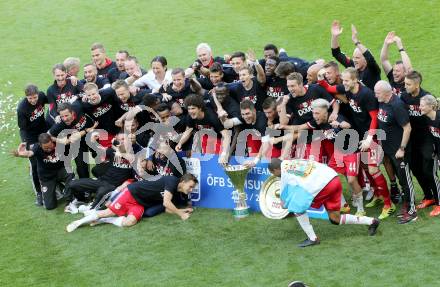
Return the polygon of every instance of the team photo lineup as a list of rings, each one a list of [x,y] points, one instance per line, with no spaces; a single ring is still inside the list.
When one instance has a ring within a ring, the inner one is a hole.
[[[306,247],[320,244],[306,211],[310,208],[325,207],[330,222],[335,225],[352,224],[368,226],[368,235],[375,235],[382,220],[395,220],[399,225],[418,221],[417,210],[429,208],[430,217],[440,216],[440,184],[437,176],[440,133],[440,115],[437,98],[422,87],[422,76],[413,65],[400,37],[394,31],[384,35],[384,40],[379,59],[375,58],[355,26],[351,26],[352,47],[340,47],[339,38],[351,34],[336,20],[329,25],[331,50],[320,59],[305,59],[273,44],[262,44],[262,59],[253,50],[229,51],[220,57],[208,42],[195,45],[195,61],[184,67],[171,67],[163,55],[154,56],[149,63],[142,63],[126,50],[120,50],[114,55],[107,55],[104,44],[95,43],[90,46],[90,58],[85,61],[68,55],[52,67],[53,83],[44,88],[28,83],[16,110],[21,143],[12,155],[29,159],[35,204],[49,210],[57,208],[59,202],[65,203],[64,212],[74,214],[81,213],[85,216],[64,227],[69,233],[84,225],[112,224],[121,227],[133,226],[144,217],[152,217],[164,212],[175,214],[184,221],[193,216],[190,195],[199,182],[196,176],[186,171],[184,158],[196,153],[218,155],[218,164],[226,168],[234,156],[244,157],[243,167],[251,168],[264,161],[272,175],[281,179],[280,198],[284,208],[293,214],[307,237],[297,246]],[[351,198],[351,205],[344,200],[341,178],[345,179]],[[424,198],[417,203],[413,179],[419,182]],[[368,208],[379,206],[383,209],[377,218],[368,216]],[[389,56],[392,49],[398,52],[400,60],[391,63]]]

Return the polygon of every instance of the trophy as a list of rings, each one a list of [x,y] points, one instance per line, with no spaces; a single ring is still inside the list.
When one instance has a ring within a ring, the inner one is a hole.
[[[270,176],[264,183],[260,192],[259,203],[260,209],[264,216],[271,219],[282,219],[286,217],[289,213],[289,211],[283,207],[280,197],[280,179],[275,176]]]
[[[235,203],[235,207],[233,211],[233,214],[236,219],[241,219],[247,217],[249,214],[249,208],[246,202],[246,195],[244,191],[244,186],[247,175],[251,168],[240,165],[229,165],[224,168],[226,173],[230,179],[236,190],[233,193],[233,199]]]

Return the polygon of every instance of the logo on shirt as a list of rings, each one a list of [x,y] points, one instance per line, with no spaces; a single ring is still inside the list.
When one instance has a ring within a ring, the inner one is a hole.
[[[284,96],[284,93],[282,87],[269,87],[267,92],[267,96],[272,97],[276,99]]]
[[[44,110],[42,106],[43,105],[38,105],[37,107],[32,113],[30,117],[30,121],[32,122],[40,117],[44,114]]]
[[[379,109],[378,114],[378,120],[380,120],[382,122],[388,122],[388,115],[386,111],[382,109]]]
[[[409,115],[414,117],[418,117],[422,116],[421,112],[420,107],[419,105],[409,105]]]
[[[302,103],[297,106],[298,114],[300,116],[302,116],[306,114],[311,112],[312,110],[312,100],[308,100],[308,101]]]
[[[128,169],[132,168],[131,167],[130,162],[126,159],[122,157],[117,157],[115,156],[113,160],[113,161],[112,165],[117,168]]]
[[[57,95],[57,97],[56,101],[57,105],[61,104],[62,103],[66,103],[70,101],[73,97],[72,93],[71,92],[67,92],[65,93],[64,93]]]
[[[198,130],[207,129],[211,129],[211,126],[209,125],[196,125],[196,129]]]
[[[362,113],[362,111],[361,107],[359,107],[358,103],[356,103],[358,102],[352,99],[350,99],[349,102],[349,104],[353,111],[357,113]]]
[[[112,105],[107,103],[105,103],[97,107],[96,107],[93,113],[93,115],[96,119],[97,118],[103,115],[109,111],[112,107]]]
[[[440,129],[432,126],[429,127],[429,128],[432,135],[437,138],[440,138]]]
[[[130,108],[135,106],[135,104],[133,103],[121,103],[120,108],[125,111],[128,112]]]
[[[79,131],[83,130],[85,127],[87,121],[85,117],[86,116],[81,116],[81,117],[78,121],[73,127],[73,128],[78,130]]]
[[[255,95],[249,95],[251,96],[247,96],[243,97],[242,101],[247,100],[249,100],[252,101],[255,105],[257,101],[257,96]]]
[[[46,163],[58,163],[60,159],[59,158],[55,153],[53,153],[48,155],[47,155],[43,158],[43,162]]]

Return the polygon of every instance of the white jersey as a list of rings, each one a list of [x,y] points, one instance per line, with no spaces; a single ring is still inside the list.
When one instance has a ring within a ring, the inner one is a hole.
[[[281,190],[283,190],[286,185],[299,186],[301,187],[311,194],[314,198],[331,180],[337,176],[337,173],[331,168],[326,165],[310,160],[305,160],[295,159],[293,160],[284,160],[281,165]]]

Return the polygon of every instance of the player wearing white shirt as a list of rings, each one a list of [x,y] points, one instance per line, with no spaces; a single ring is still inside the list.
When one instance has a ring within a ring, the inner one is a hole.
[[[323,164],[310,160],[298,160],[298,159],[282,161],[277,158],[273,158],[268,168],[272,174],[281,178],[281,199],[285,208],[294,213],[301,227],[308,237],[297,246],[304,247],[316,245],[320,243],[319,239],[316,235],[310,222],[306,211],[311,207],[318,208],[324,205],[328,213],[330,222],[335,225],[352,224],[369,225],[368,234],[372,236],[375,235],[380,222],[378,219],[365,216],[357,216],[349,214],[340,215],[340,201],[342,193],[342,186],[338,176],[334,170]]]

